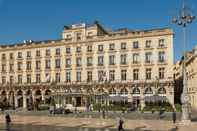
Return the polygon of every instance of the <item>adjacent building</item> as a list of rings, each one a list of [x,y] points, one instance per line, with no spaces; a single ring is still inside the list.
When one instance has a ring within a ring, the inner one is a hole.
[[[145,30],[137,30],[121,29],[113,31],[106,30],[102,25],[97,22],[90,25],[83,23],[69,26],[65,26],[62,35],[62,39],[58,40],[38,41],[25,41],[21,44],[5,45],[0,45],[0,96],[2,101],[5,101],[16,108],[21,107],[25,108],[36,103],[44,103],[53,98],[58,106],[62,106],[66,104],[71,104],[74,106],[85,106],[92,103],[108,104],[111,102],[119,100],[128,103],[132,103],[143,108],[147,102],[153,101],[157,98],[161,97],[173,104],[174,104],[173,66],[173,31],[168,28]]]

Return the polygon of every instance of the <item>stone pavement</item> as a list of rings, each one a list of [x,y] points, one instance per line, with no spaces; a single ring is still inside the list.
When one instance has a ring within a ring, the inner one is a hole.
[[[63,117],[43,116],[25,116],[15,115],[11,115],[13,125],[14,124],[19,125],[21,124],[26,125],[45,126],[50,125],[48,126],[65,127],[69,127],[76,128],[80,127],[85,128],[92,128],[117,129],[118,122],[118,118],[114,119],[90,118],[92,117],[90,116],[89,116],[85,118]],[[156,131],[176,131],[176,126],[178,127],[178,131],[193,131],[197,130],[197,123],[192,123],[191,125],[187,126],[183,126],[178,124],[174,125],[171,121],[155,120],[132,120],[124,119],[125,123],[124,124],[124,128],[127,129],[136,129]],[[0,115],[0,125],[5,124],[4,121],[5,123],[4,115]]]

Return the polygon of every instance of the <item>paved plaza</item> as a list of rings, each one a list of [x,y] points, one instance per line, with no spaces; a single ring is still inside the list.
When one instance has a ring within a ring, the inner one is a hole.
[[[105,119],[101,118],[92,118],[91,116],[83,117],[72,117],[54,116],[40,115],[42,116],[37,115],[33,116],[34,115],[21,115],[13,114],[11,115],[12,121],[12,130],[15,131],[66,131],[64,130],[73,131],[116,131],[117,129],[118,122],[119,118],[118,117],[114,119],[110,118]],[[124,128],[129,131],[129,130],[140,131],[195,131],[196,128],[197,130],[197,123],[193,122],[189,126],[185,126],[178,124],[173,124],[172,121],[166,120],[138,120],[124,119]],[[2,113],[0,116],[0,130],[4,130],[5,122],[4,116]]]

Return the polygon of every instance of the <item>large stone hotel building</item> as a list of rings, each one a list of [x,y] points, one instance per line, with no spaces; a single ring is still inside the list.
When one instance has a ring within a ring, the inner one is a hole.
[[[134,104],[143,108],[146,102],[154,101],[156,98],[169,101],[172,105],[174,102],[173,72],[173,31],[168,28],[145,30],[135,30],[121,29],[114,31],[107,31],[102,25],[97,22],[89,26],[83,23],[64,27],[61,40],[51,40],[35,42],[36,41],[23,41],[25,43],[9,45],[1,45],[0,50],[0,93],[1,101],[8,102],[11,106],[25,108],[35,103],[45,102],[53,97],[57,105],[62,106],[66,104],[71,104],[74,106],[84,106],[87,104],[95,103],[108,104],[112,101],[116,101],[118,100]]]

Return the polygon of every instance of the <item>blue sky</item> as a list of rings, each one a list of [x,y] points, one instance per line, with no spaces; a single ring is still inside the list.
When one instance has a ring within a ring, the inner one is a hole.
[[[115,29],[120,28],[127,27],[131,29],[148,29],[157,28],[170,27],[174,29],[175,35],[174,41],[175,55],[175,60],[179,59],[181,55],[182,47],[182,32],[181,28],[174,25],[171,22],[172,17],[177,15],[180,7],[182,6],[182,0],[0,0],[0,44],[9,44],[18,43],[28,39],[36,40],[59,39],[61,38],[61,33],[64,25],[76,23],[81,22],[86,22],[90,23],[95,20],[99,20],[104,26],[109,27]],[[187,49],[190,50],[197,44],[197,19],[187,28]],[[197,0],[186,0],[189,6],[193,9],[193,13],[197,15]]]

